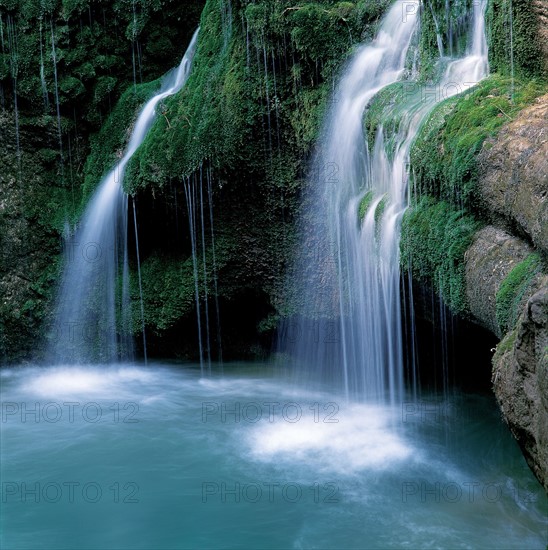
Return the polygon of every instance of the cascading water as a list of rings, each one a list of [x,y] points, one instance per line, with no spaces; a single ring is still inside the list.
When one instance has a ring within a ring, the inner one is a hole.
[[[445,70],[435,96],[410,82],[395,83],[406,91],[397,109],[398,130],[384,123],[369,154],[361,127],[362,114],[375,91],[401,77],[408,43],[416,26],[415,14],[390,12],[375,43],[359,50],[338,90],[316,162],[327,178],[311,181],[304,220],[306,257],[297,265],[303,284],[293,288],[301,304],[300,314],[313,320],[289,326],[294,351],[300,351],[341,384],[338,388],[328,379],[314,386],[297,386],[266,364],[232,363],[221,374],[215,364],[210,371],[210,345],[216,341],[221,352],[217,274],[224,261],[223,234],[213,228],[213,169],[209,162],[182,183],[187,202],[195,293],[201,365],[91,365],[0,368],[1,429],[0,434],[0,547],[13,549],[176,548],[545,548],[548,505],[543,488],[534,478],[491,397],[456,392],[452,397],[424,392],[422,400],[394,408],[383,403],[359,403],[341,394],[383,394],[383,383],[397,395],[400,382],[398,227],[406,203],[406,160],[413,135],[433,103],[454,92],[457,75],[470,83],[486,71],[484,41],[471,41],[469,54],[461,60],[443,60]],[[69,355],[64,346],[73,345],[78,361],[120,352],[104,346],[99,328],[115,321],[116,296],[127,296],[127,249],[125,242],[128,200],[119,185],[128,159],[143,138],[158,100],[185,81],[195,38],[179,70],[144,109],[120,166],[102,181],[69,248],[75,257],[65,273],[57,320],[59,329],[77,330],[87,338],[80,349],[66,334],[60,334],[56,362]],[[209,329],[214,295],[218,333]],[[473,29],[482,30],[479,10]],[[365,221],[357,222],[360,201]],[[113,278],[118,272],[120,283],[116,293]]]
[[[373,151],[368,150],[362,126],[365,109],[377,92],[401,79],[405,70],[407,52],[418,23],[418,4],[397,3],[387,12],[375,41],[356,52],[335,93],[337,100],[328,117],[314,162],[314,178],[309,181],[301,224],[301,248],[292,273],[291,300],[299,314],[281,326],[281,349],[300,360],[307,377],[319,376],[341,386],[348,397],[397,403],[402,399],[404,388],[400,300],[399,242],[401,220],[408,203],[407,189],[409,149],[422,121],[436,103],[478,82],[487,72],[487,50],[484,28],[485,0],[479,0],[474,6],[466,56],[450,61],[441,80],[431,92],[408,81],[403,103],[393,107],[401,116],[398,133],[388,141],[382,126],[378,129]],[[363,222],[360,227],[358,212],[361,201],[365,201]]]
[[[167,75],[158,93],[146,103],[138,117],[126,150],[119,162],[101,182],[83,214],[79,227],[67,244],[66,263],[58,297],[50,355],[54,363],[110,362],[131,356],[131,340],[130,335],[127,236],[127,195],[123,192],[122,183],[125,169],[130,159],[143,141],[154,120],[156,105],[165,98],[178,92],[187,81],[198,35],[197,29],[178,68]]]

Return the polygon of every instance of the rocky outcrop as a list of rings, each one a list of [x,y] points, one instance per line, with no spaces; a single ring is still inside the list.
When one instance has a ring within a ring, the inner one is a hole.
[[[504,336],[501,332],[497,318],[496,296],[503,282],[514,267],[532,253],[533,249],[524,241],[492,226],[487,226],[476,234],[474,242],[465,255],[466,293],[472,315],[484,326],[500,337]]]
[[[501,129],[497,136],[486,141],[478,158],[479,174],[479,190],[483,204],[494,222],[516,229],[533,242],[536,247],[548,255],[548,129],[546,123],[548,119],[548,94],[538,98],[533,105],[525,109],[511,122]]]
[[[495,393],[504,417],[510,429],[520,445],[527,461],[533,471],[548,492],[548,278],[543,288],[529,299],[516,329],[507,335],[498,348],[493,361],[493,384]]]
[[[466,292],[471,312],[479,322],[503,339],[499,344],[493,360],[492,378],[494,391],[504,418],[521,447],[529,466],[548,492],[548,279],[545,267],[531,270],[524,267],[533,257],[534,252],[548,255],[548,131],[545,123],[548,118],[548,94],[541,97],[500,130],[497,136],[486,141],[478,158],[479,175],[478,186],[481,207],[493,225],[479,231],[465,256]],[[512,297],[504,307],[512,308],[512,314],[500,322],[504,290]]]

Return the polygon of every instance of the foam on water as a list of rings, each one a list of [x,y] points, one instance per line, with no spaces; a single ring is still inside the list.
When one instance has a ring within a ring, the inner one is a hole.
[[[304,413],[297,423],[284,418],[277,418],[275,422],[267,424],[263,423],[250,430],[247,436],[247,443],[252,459],[263,462],[277,462],[281,461],[306,463],[307,466],[316,471],[329,471],[340,475],[355,474],[362,470],[378,470],[392,468],[399,462],[409,459],[413,453],[413,447],[390,427],[390,411],[381,407],[352,405],[343,408],[337,418],[316,417],[309,409],[301,408]]]
[[[107,369],[96,367],[79,367],[67,366],[65,367],[56,367],[45,369],[36,369],[34,376],[24,379],[21,386],[22,391],[31,395],[49,398],[63,398],[89,395],[104,396],[137,390],[127,386],[150,384],[157,380],[157,376],[153,371],[131,366]]]

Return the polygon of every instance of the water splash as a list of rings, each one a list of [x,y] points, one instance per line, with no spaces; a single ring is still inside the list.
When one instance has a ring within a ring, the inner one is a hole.
[[[83,215],[78,228],[67,244],[65,267],[59,291],[49,355],[52,361],[58,364],[97,362],[111,362],[131,356],[131,339],[128,332],[129,296],[128,274],[127,231],[128,201],[122,187],[125,168],[131,158],[143,141],[154,120],[156,107],[163,99],[179,91],[188,79],[198,34],[197,30],[179,66],[166,76],[159,92],[145,104],[136,122],[124,155],[113,169],[105,176],[92,197]]]

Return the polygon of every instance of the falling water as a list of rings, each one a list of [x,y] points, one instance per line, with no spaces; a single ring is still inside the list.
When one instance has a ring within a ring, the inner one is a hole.
[[[20,135],[18,100],[18,71],[19,67],[18,62],[18,56],[17,33],[16,26],[14,21],[8,14],[7,21],[8,44],[10,55],[10,72],[12,77],[13,85],[14,110],[16,139],[16,148],[18,168],[18,179],[21,183],[21,158]]]
[[[202,262],[204,282],[203,284],[204,294],[204,308],[206,328],[206,343],[208,366],[209,371],[211,371],[211,358],[210,335],[209,306],[208,300],[209,296],[208,285],[207,286],[208,277],[206,253],[205,225],[204,208],[203,185],[203,170],[201,165],[200,167],[200,206],[201,228],[202,256]]]
[[[197,237],[196,214],[196,186],[194,181],[190,181],[184,182],[184,187],[189,225],[189,231],[191,243],[191,255],[192,259],[195,299],[198,341],[198,348],[201,372],[204,373],[204,351],[202,333],[202,328],[200,304],[199,289],[198,255],[197,252]]]
[[[430,10],[433,18],[436,30],[436,37],[437,45],[440,57],[444,56],[443,44],[443,40],[441,34],[438,21],[432,6],[432,3],[429,3]]]
[[[212,256],[212,266],[214,289],[217,331],[218,351],[218,360],[219,364],[222,364],[222,341],[221,334],[220,311],[218,295],[218,286],[217,267],[214,232],[213,211],[213,203],[212,180],[211,168],[208,165],[207,174],[207,186],[208,194],[209,214],[210,232]]]
[[[59,363],[111,362],[128,355],[124,341],[128,339],[123,330],[117,329],[119,319],[126,328],[129,301],[127,243],[127,197],[122,188],[123,175],[128,162],[143,141],[153,122],[157,103],[180,90],[189,74],[198,32],[196,31],[179,67],[166,76],[159,92],[145,104],[137,120],[125,152],[118,164],[103,179],[89,203],[78,228],[67,244],[65,267],[59,292],[50,353],[52,361]],[[121,285],[116,284],[121,278]]]
[[[148,361],[147,352],[146,333],[145,326],[144,303],[142,286],[141,267],[140,254],[138,232],[137,216],[136,211],[135,200],[134,196],[132,202],[133,211],[134,231],[136,246],[136,255],[138,279],[140,305],[141,321],[141,327],[143,342],[143,351],[145,366]]]
[[[45,77],[45,73],[43,52],[42,39],[43,41],[42,34],[42,21],[40,18],[40,28],[39,26],[40,34],[40,76],[42,91],[44,102],[44,106],[46,113],[49,109],[49,101],[46,81]]]
[[[56,109],[58,128],[58,134],[60,151],[61,159],[61,168],[63,164],[63,151],[62,138],[61,117],[60,112],[59,89],[58,82],[56,50],[53,23],[50,19],[51,35],[52,58],[54,77],[54,88],[56,105]]]
[[[478,82],[487,72],[487,50],[484,33],[484,13],[486,0],[475,3],[467,56],[449,63],[436,93],[428,93],[416,83],[401,83],[405,91],[403,101],[393,108],[402,117],[398,132],[389,145],[382,126],[378,130],[373,150],[368,150],[362,127],[362,118],[367,105],[379,90],[399,80],[404,72],[406,54],[417,25],[417,14],[396,3],[385,16],[378,35],[371,44],[360,48],[345,71],[337,91],[338,100],[329,114],[314,163],[313,176],[306,190],[300,250],[292,273],[291,302],[299,313],[281,326],[281,349],[299,360],[306,377],[321,377],[341,386],[349,397],[398,402],[403,394],[403,354],[400,301],[399,240],[401,219],[408,203],[407,183],[409,150],[422,121],[437,102],[464,90],[466,85]],[[358,220],[358,205],[367,193],[370,203],[361,226]]]

